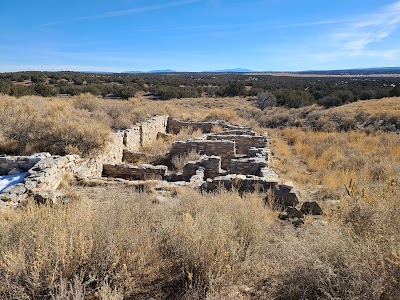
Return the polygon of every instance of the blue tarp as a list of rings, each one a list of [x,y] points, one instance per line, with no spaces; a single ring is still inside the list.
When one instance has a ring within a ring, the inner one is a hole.
[[[0,193],[8,187],[23,182],[24,178],[29,174],[26,172],[24,173],[16,174],[12,175],[8,175],[0,176]]]

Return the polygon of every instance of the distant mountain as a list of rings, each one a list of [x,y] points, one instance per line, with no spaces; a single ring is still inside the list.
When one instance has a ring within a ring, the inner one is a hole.
[[[164,69],[162,70],[152,70],[147,73],[176,73],[177,71],[169,69]]]
[[[203,72],[210,73],[242,73],[255,72],[255,71],[248,69],[238,68],[234,68],[236,69],[227,69],[219,70],[205,71]]]
[[[169,69],[163,69],[161,70],[142,71],[126,71],[120,73],[131,74],[136,74],[153,73],[176,73],[177,71]]]

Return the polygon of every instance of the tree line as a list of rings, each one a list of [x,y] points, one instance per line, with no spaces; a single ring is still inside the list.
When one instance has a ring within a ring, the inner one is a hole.
[[[276,105],[291,107],[301,107],[316,103],[328,107],[337,106],[359,100],[377,99],[390,96],[400,96],[400,85],[399,78],[378,77],[374,78],[313,78],[246,75],[235,73],[230,74],[216,73],[181,73],[159,74],[121,74],[66,72],[16,72],[16,73],[0,73],[0,94],[6,94],[18,97],[27,95],[54,96],[60,94],[77,95],[83,93],[89,93],[100,96],[127,99],[134,96],[137,92],[142,91],[153,95],[155,99],[164,100],[177,98],[220,97],[253,97],[266,92],[272,93],[276,100]]]

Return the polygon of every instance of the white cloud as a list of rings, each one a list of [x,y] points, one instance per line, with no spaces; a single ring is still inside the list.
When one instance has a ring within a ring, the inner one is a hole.
[[[97,19],[115,17],[133,14],[141,13],[151,11],[155,11],[160,10],[187,5],[198,2],[202,1],[200,0],[187,0],[183,1],[179,1],[171,2],[159,5],[153,5],[123,10],[107,12],[102,14],[92,16],[88,16],[79,18],[80,20],[91,19]]]
[[[116,17],[128,15],[154,11],[162,10],[175,7],[183,6],[195,3],[202,1],[203,0],[183,0],[181,1],[176,1],[158,5],[151,5],[147,6],[139,7],[123,10],[106,12],[101,14],[81,17],[67,21],[57,21],[45,23],[38,26],[39,28],[44,27],[62,24],[80,21],[86,20],[111,18]]]
[[[400,1],[396,1],[390,5],[383,7],[378,13],[361,15],[354,17],[354,21],[349,22],[340,27],[332,36],[334,40],[339,44],[342,44],[346,50],[358,52],[362,50],[372,43],[377,43],[386,38],[396,31],[400,22]]]

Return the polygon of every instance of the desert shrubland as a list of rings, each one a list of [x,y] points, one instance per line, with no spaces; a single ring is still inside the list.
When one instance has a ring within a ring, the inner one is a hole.
[[[398,295],[399,266],[398,259],[398,217],[380,218],[379,214],[397,211],[397,190],[387,194],[389,202],[378,206],[372,205],[354,190],[353,197],[338,215],[329,222],[312,222],[298,229],[276,223],[276,214],[255,193],[241,197],[233,192],[222,192],[218,194],[202,194],[189,190],[178,190],[178,202],[165,205],[154,204],[151,194],[142,194],[128,188],[114,187],[77,188],[76,193],[82,198],[71,205],[55,207],[31,204],[22,209],[2,214],[0,218],[0,276],[2,283],[0,293],[2,299],[114,299],[146,299],[150,297],[179,299],[220,298],[289,299],[395,299]],[[364,226],[373,221],[374,226]],[[379,196],[375,192],[368,197]]]
[[[34,151],[49,151],[55,153],[89,153],[102,148],[112,130],[153,114],[167,114],[184,119],[211,120],[220,119],[265,129],[269,126],[273,156],[273,167],[282,178],[293,180],[301,189],[303,200],[316,200],[324,206],[325,215],[320,218],[306,217],[304,226],[297,228],[278,222],[276,214],[260,195],[221,191],[217,193],[208,194],[186,189],[177,189],[169,203],[159,203],[155,193],[140,193],[128,185],[80,186],[73,182],[62,187],[75,194],[73,203],[57,206],[28,204],[24,207],[0,213],[0,299],[172,299],[371,299],[388,300],[400,298],[400,211],[399,200],[400,142],[396,124],[399,114],[396,99],[372,100],[328,110],[316,106],[287,110],[280,108],[265,109],[262,113],[244,99],[187,99],[159,102],[146,100],[112,101],[85,95],[71,99],[15,98],[2,96],[0,104],[1,152],[14,153],[30,153]],[[201,135],[189,128],[174,136],[166,136],[141,149],[153,158],[168,153],[171,142]],[[184,161],[198,154],[192,153],[187,157],[176,158],[176,167],[180,168]],[[367,121],[376,120],[370,127]]]

